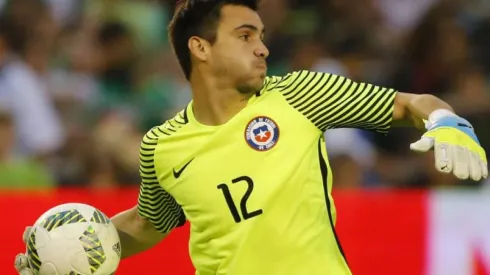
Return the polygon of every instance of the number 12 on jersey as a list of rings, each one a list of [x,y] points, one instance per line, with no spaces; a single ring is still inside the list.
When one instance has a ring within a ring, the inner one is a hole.
[[[247,202],[251,195],[253,191],[254,187],[254,182],[250,177],[246,176],[242,176],[232,180],[232,185],[241,182],[246,182],[248,185],[247,189],[240,202],[240,209],[243,219],[246,220],[257,216],[262,214],[264,210],[260,209],[250,212],[248,211],[247,206]],[[226,202],[233,217],[235,222],[238,223],[242,221],[241,217],[230,192],[230,187],[224,183],[217,186],[223,193]]]

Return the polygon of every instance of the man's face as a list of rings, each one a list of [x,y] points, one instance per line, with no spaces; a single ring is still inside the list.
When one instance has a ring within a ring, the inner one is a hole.
[[[221,18],[217,28],[217,39],[215,43],[212,47],[209,62],[212,69],[217,75],[228,77],[236,87],[240,93],[253,93],[258,91],[262,88],[264,79],[267,71],[266,58],[269,53],[265,45],[263,44],[264,28],[262,21],[256,12],[244,6],[226,5],[221,9]]]

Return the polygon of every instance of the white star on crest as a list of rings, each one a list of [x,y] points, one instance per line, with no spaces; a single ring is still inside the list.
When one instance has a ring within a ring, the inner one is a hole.
[[[257,135],[258,136],[262,137],[260,138],[265,138],[266,136],[267,135],[264,133],[267,133],[261,130],[260,131]]]

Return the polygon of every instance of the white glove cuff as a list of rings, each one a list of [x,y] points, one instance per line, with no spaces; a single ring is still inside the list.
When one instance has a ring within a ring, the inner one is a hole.
[[[445,109],[437,109],[430,114],[427,121],[424,120],[426,129],[428,129],[436,122],[444,117],[453,116],[457,116],[456,114],[449,110]]]
[[[437,109],[430,114],[428,118],[429,122],[434,123],[444,117],[453,116],[457,116],[456,114],[449,110],[445,109]]]

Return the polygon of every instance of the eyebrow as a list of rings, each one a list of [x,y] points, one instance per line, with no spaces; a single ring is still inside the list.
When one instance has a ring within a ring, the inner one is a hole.
[[[239,30],[244,28],[246,29],[250,29],[250,30],[258,32],[259,30],[259,28],[257,26],[249,24],[244,24],[240,26],[235,28],[235,30]],[[265,33],[265,28],[262,28],[261,32],[262,34]]]

